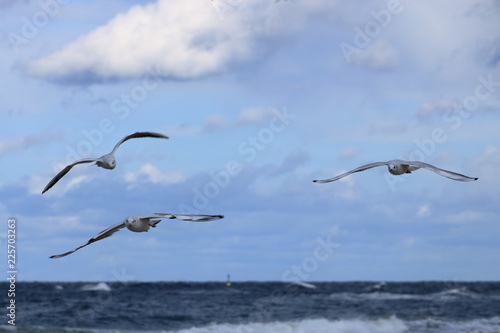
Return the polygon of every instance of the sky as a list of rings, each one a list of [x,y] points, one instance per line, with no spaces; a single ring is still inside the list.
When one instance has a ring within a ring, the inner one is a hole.
[[[270,0],[174,0],[134,1],[0,0],[0,217],[0,243],[6,247],[8,220],[15,217],[18,281],[222,281],[229,273],[233,281],[342,281],[499,280],[500,146],[500,2],[491,0],[398,1]],[[224,220],[200,223],[165,220],[147,233],[133,233],[126,229],[58,260],[48,256],[69,251],[128,216],[154,213],[224,214]],[[373,168],[332,183],[318,184],[311,180],[329,178],[364,164],[395,159],[418,160],[480,179],[475,182],[456,182],[424,169],[405,176],[391,176],[385,167]],[[66,165],[78,159],[105,155],[123,137],[138,130],[168,134],[169,140],[144,138],[127,141],[116,152],[117,168],[109,170],[86,164],[78,165],[42,196],[43,187]],[[7,271],[7,252],[0,266]]]

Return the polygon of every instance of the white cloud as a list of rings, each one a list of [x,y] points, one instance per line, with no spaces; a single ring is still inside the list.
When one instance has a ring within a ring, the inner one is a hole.
[[[104,25],[68,44],[60,50],[31,62],[28,66],[28,72],[32,75],[56,80],[97,81],[143,77],[153,75],[165,78],[191,79],[224,71],[233,64],[250,59],[261,51],[260,47],[267,47],[256,42],[260,39],[285,33],[289,34],[293,32],[294,26],[302,24],[308,12],[320,10],[314,6],[303,5],[301,9],[297,6],[289,6],[298,18],[285,26],[280,20],[287,15],[293,15],[277,8],[270,2],[262,0],[249,2],[241,2],[221,19],[220,10],[209,1],[158,0],[154,3],[133,6],[126,13],[120,14]]]
[[[53,133],[49,132],[46,134],[29,134],[19,137],[13,139],[9,139],[9,141],[0,141],[0,155],[5,154],[12,151],[18,151],[40,145],[43,145],[53,141],[57,141],[61,140],[65,135],[61,132],[57,132]]]
[[[369,134],[376,135],[382,135],[386,137],[390,134],[407,134],[412,124],[408,121],[395,119],[382,119],[377,121],[371,122],[368,129]]]
[[[269,126],[272,119],[276,118],[277,114],[282,112],[275,108],[271,107],[250,107],[242,109],[235,117],[229,118],[221,114],[213,114],[204,119],[203,123],[201,125],[191,124],[183,124],[171,127],[167,131],[173,135],[184,136],[195,135],[204,132],[213,132],[219,130],[251,126]]]
[[[339,159],[344,160],[354,159],[354,158],[358,157],[359,153],[360,153],[359,149],[358,149],[354,147],[348,147],[339,152],[339,156],[338,154]]]
[[[80,183],[87,181],[91,179],[91,177],[84,175],[79,175],[81,176],[72,177],[65,187],[65,192],[74,188],[78,187]]]
[[[486,145],[481,155],[479,155],[475,162],[475,163],[474,167],[479,169],[483,167],[492,167],[496,168],[497,167],[499,162],[500,162],[500,147],[496,146],[492,144],[487,144],[489,145]]]
[[[65,233],[91,232],[95,231],[96,226],[91,223],[87,223],[80,215],[68,215],[51,216],[23,217],[23,221],[35,231],[30,235],[51,235]]]
[[[446,219],[448,222],[453,223],[465,223],[472,222],[480,220],[483,215],[481,212],[479,212],[472,210],[465,210],[458,213],[449,215]]]
[[[145,177],[149,182],[154,183],[170,183],[168,184],[178,183],[184,181],[186,178],[182,171],[174,171],[162,172],[156,167],[150,164],[144,164],[140,169],[139,176]],[[124,178],[128,182],[136,182],[139,178],[137,174],[131,173],[127,173]]]
[[[386,40],[377,40],[364,49],[359,49],[356,53],[352,55],[352,63],[358,66],[374,70],[392,70],[398,67],[400,62],[399,57],[399,53],[395,46]]]
[[[218,129],[223,128],[227,125],[227,120],[223,115],[217,114],[215,114],[205,119],[203,127],[205,131],[213,131]]]
[[[197,125],[183,123],[183,124],[168,127],[166,131],[172,136],[187,136],[194,135],[198,134],[201,130],[201,127]]]
[[[425,117],[429,117],[435,115],[443,115],[447,113],[455,111],[460,104],[456,101],[445,99],[442,99],[431,102],[428,102],[423,104],[416,112],[417,116]]]
[[[417,214],[417,216],[420,217],[428,217],[430,214],[430,206],[428,205],[423,205],[418,209]]]
[[[251,41],[252,29],[245,28],[246,22],[240,16],[228,17],[222,24],[209,2],[194,2],[159,0],[158,2],[130,8],[128,12],[118,15],[107,24],[79,38],[62,49],[46,57],[33,61],[29,67],[30,72],[34,75],[58,79],[74,76],[84,79],[105,80],[119,78],[139,77],[148,74],[148,70],[153,71],[160,67],[159,76],[179,78],[194,78],[224,69],[229,63],[249,57],[251,53]]]
[[[258,125],[259,126],[268,124],[271,118],[275,117],[275,109],[270,107],[251,107],[253,108],[248,108],[241,111],[238,116],[234,123],[235,127],[236,126]]]
[[[83,183],[88,182],[94,178],[94,176],[82,175],[73,175],[69,174],[64,177],[52,188],[48,192],[43,195],[48,196],[60,196],[64,195],[68,191],[77,188]],[[34,194],[39,195],[48,182],[54,175],[49,176],[48,178],[35,175],[30,177],[30,181],[28,183],[28,190],[30,194]]]
[[[412,238],[408,238],[404,240],[404,245],[407,247],[412,247],[417,243],[418,239],[414,237],[410,237]]]
[[[482,153],[471,161],[468,169],[474,172],[479,178],[478,182],[487,181],[488,186],[485,186],[478,190],[481,195],[487,194],[491,195],[495,193],[497,189],[500,185],[500,178],[498,174],[498,165],[500,165],[500,147],[488,143],[485,147]]]

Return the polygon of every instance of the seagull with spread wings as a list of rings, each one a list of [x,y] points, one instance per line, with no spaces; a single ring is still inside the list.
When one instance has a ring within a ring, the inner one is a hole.
[[[465,182],[478,180],[478,177],[470,177],[454,172],[438,168],[430,164],[418,161],[406,161],[397,159],[395,160],[391,160],[387,162],[377,162],[364,165],[335,177],[323,180],[313,180],[313,182],[322,183],[326,183],[336,181],[353,173],[363,171],[374,167],[383,166],[387,166],[390,173],[396,175],[408,174],[421,168],[423,168],[434,172],[439,175],[449,178],[453,180]]]
[[[72,250],[62,254],[50,256],[51,259],[60,258],[69,255],[86,246],[95,242],[109,237],[118,231],[125,227],[131,231],[136,232],[147,232],[151,227],[155,228],[158,223],[164,218],[195,222],[204,222],[222,219],[224,215],[188,215],[180,214],[158,213],[148,215],[135,215],[127,217],[123,222],[112,226],[102,231],[90,239],[84,244]]]
[[[147,137],[168,139],[168,137],[162,134],[151,132],[137,132],[132,134],[128,135],[120,140],[115,146],[111,152],[102,156],[98,158],[87,158],[76,161],[71,164],[67,166],[56,175],[46,186],[42,192],[42,194],[49,190],[53,186],[63,177],[76,165],[86,163],[94,163],[98,166],[110,170],[114,169],[116,165],[116,161],[114,157],[115,152],[121,144],[130,139],[137,138],[142,138]]]

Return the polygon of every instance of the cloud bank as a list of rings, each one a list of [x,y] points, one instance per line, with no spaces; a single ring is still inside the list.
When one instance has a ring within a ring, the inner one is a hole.
[[[252,58],[260,50],[258,40],[282,33],[284,28],[280,23],[279,13],[273,4],[265,1],[239,2],[233,6],[216,4],[210,1],[192,2],[173,0],[160,0],[152,4],[132,6],[126,13],[118,15],[106,24],[84,35],[50,55],[32,61],[27,67],[28,73],[35,76],[58,81],[95,82],[119,80],[144,76],[152,72],[166,79],[192,79],[224,71],[232,65]],[[316,6],[304,5],[305,13],[316,10]],[[304,20],[297,19],[286,30],[293,30],[292,26]]]

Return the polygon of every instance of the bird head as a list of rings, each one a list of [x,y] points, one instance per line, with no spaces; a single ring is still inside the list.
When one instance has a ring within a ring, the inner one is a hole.
[[[134,225],[136,223],[136,219],[133,217],[127,217],[126,221],[125,219],[125,224],[128,229],[129,227]]]
[[[114,169],[116,166],[116,162],[114,158],[110,156],[111,157],[106,158],[106,163],[109,169]]]
[[[392,174],[399,174],[399,169],[397,165],[393,163],[389,163],[388,166],[389,172]]]

